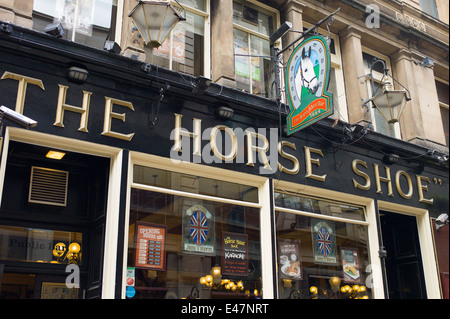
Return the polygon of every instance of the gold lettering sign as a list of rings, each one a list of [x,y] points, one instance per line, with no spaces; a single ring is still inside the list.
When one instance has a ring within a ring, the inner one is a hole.
[[[359,170],[357,167],[358,164],[363,166],[363,167],[367,168],[367,163],[364,161],[358,159],[354,159],[352,163],[352,168],[354,173],[359,176],[364,178],[366,182],[363,186],[354,179],[353,180],[354,187],[358,189],[365,190],[369,190],[371,186],[371,181],[369,176],[365,173]]]
[[[320,154],[323,158],[323,154],[321,150],[304,146],[305,153],[306,169],[306,173],[305,177],[321,181],[325,181],[327,174],[321,175],[320,176],[312,173],[312,164],[319,166],[320,166],[320,160],[317,158],[313,158],[311,157],[311,153]]]
[[[296,149],[296,145],[287,141],[282,141],[278,143],[278,153],[284,158],[289,160],[293,163],[293,167],[290,169],[288,169],[283,166],[279,163],[278,164],[278,169],[282,172],[284,172],[291,175],[296,175],[299,171],[300,168],[298,159],[294,156],[285,152],[284,153],[283,146],[287,146],[291,148],[295,151]]]

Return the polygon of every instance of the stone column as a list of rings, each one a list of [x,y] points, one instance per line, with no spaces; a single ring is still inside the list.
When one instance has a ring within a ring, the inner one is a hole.
[[[233,1],[229,0],[211,0],[211,66],[212,68],[211,73],[212,81],[229,87],[236,87],[235,77],[234,56],[233,21]]]
[[[370,113],[365,107],[362,107],[362,102],[368,99],[363,58],[361,43],[361,31],[350,25],[341,32],[340,31],[341,41],[342,63],[344,72],[345,84],[349,122],[352,124],[359,124],[364,125],[371,122]]]
[[[393,70],[393,74],[394,78],[409,90],[411,99],[406,105],[400,119],[400,126],[403,139],[413,143],[434,149],[444,150],[446,144],[440,111],[433,69],[422,67],[420,63],[424,57],[412,53],[408,50],[401,49],[392,56]],[[395,89],[402,89],[398,84]]]

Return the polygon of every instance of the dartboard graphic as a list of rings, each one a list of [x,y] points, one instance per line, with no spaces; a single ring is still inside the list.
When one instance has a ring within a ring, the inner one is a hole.
[[[200,211],[195,211],[192,215],[190,221],[190,234],[192,238],[195,243],[200,244],[204,243],[206,241],[208,233],[208,224],[207,219],[204,213]]]

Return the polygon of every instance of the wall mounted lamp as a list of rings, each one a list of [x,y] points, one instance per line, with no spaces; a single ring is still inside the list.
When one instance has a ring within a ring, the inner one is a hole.
[[[178,6],[173,6],[169,0],[159,0],[161,1],[151,0],[147,1],[139,0],[139,2],[134,9],[130,12],[128,16],[131,17],[136,27],[147,45],[151,47],[160,47],[178,22],[186,20],[186,13],[184,7],[175,0]]]
[[[373,69],[375,64],[380,63],[383,65],[383,76],[381,80],[382,88],[382,92],[378,93],[378,88],[372,93],[372,97],[366,101],[363,102],[363,107],[367,107],[368,103],[372,102],[374,108],[378,110],[382,116],[389,124],[393,124],[399,121],[399,119],[407,102],[411,100],[409,91],[391,75],[390,75],[385,63],[383,60],[378,59],[373,62],[370,68],[370,74],[369,74],[372,90],[374,87]],[[395,82],[401,86],[404,90],[395,90],[392,82]]]
[[[50,35],[54,36],[58,38],[61,38],[65,33],[64,29],[61,23],[51,23],[45,27],[44,32]]]

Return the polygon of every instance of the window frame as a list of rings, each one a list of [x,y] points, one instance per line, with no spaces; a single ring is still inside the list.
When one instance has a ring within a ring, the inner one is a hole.
[[[276,9],[260,2],[256,0],[237,0],[235,1],[244,4],[246,1],[262,9],[270,12],[274,14],[275,19],[273,29],[277,30],[280,25],[280,12]],[[265,35],[261,33],[247,28],[238,24],[233,21],[233,30],[236,29],[245,32],[249,35],[248,40],[248,52],[251,53],[251,36],[254,36],[260,39],[268,41],[270,45],[270,38],[269,40],[270,35]],[[250,84],[250,89],[249,93],[253,95],[253,87],[251,83],[251,63],[249,64]],[[280,48],[282,47],[282,42],[281,38],[275,43],[275,47]],[[235,65],[235,54],[233,48],[233,65]],[[270,52],[271,59],[273,59],[273,52]],[[233,45],[234,43],[234,36],[233,38]],[[235,0],[230,0],[234,2]]]

